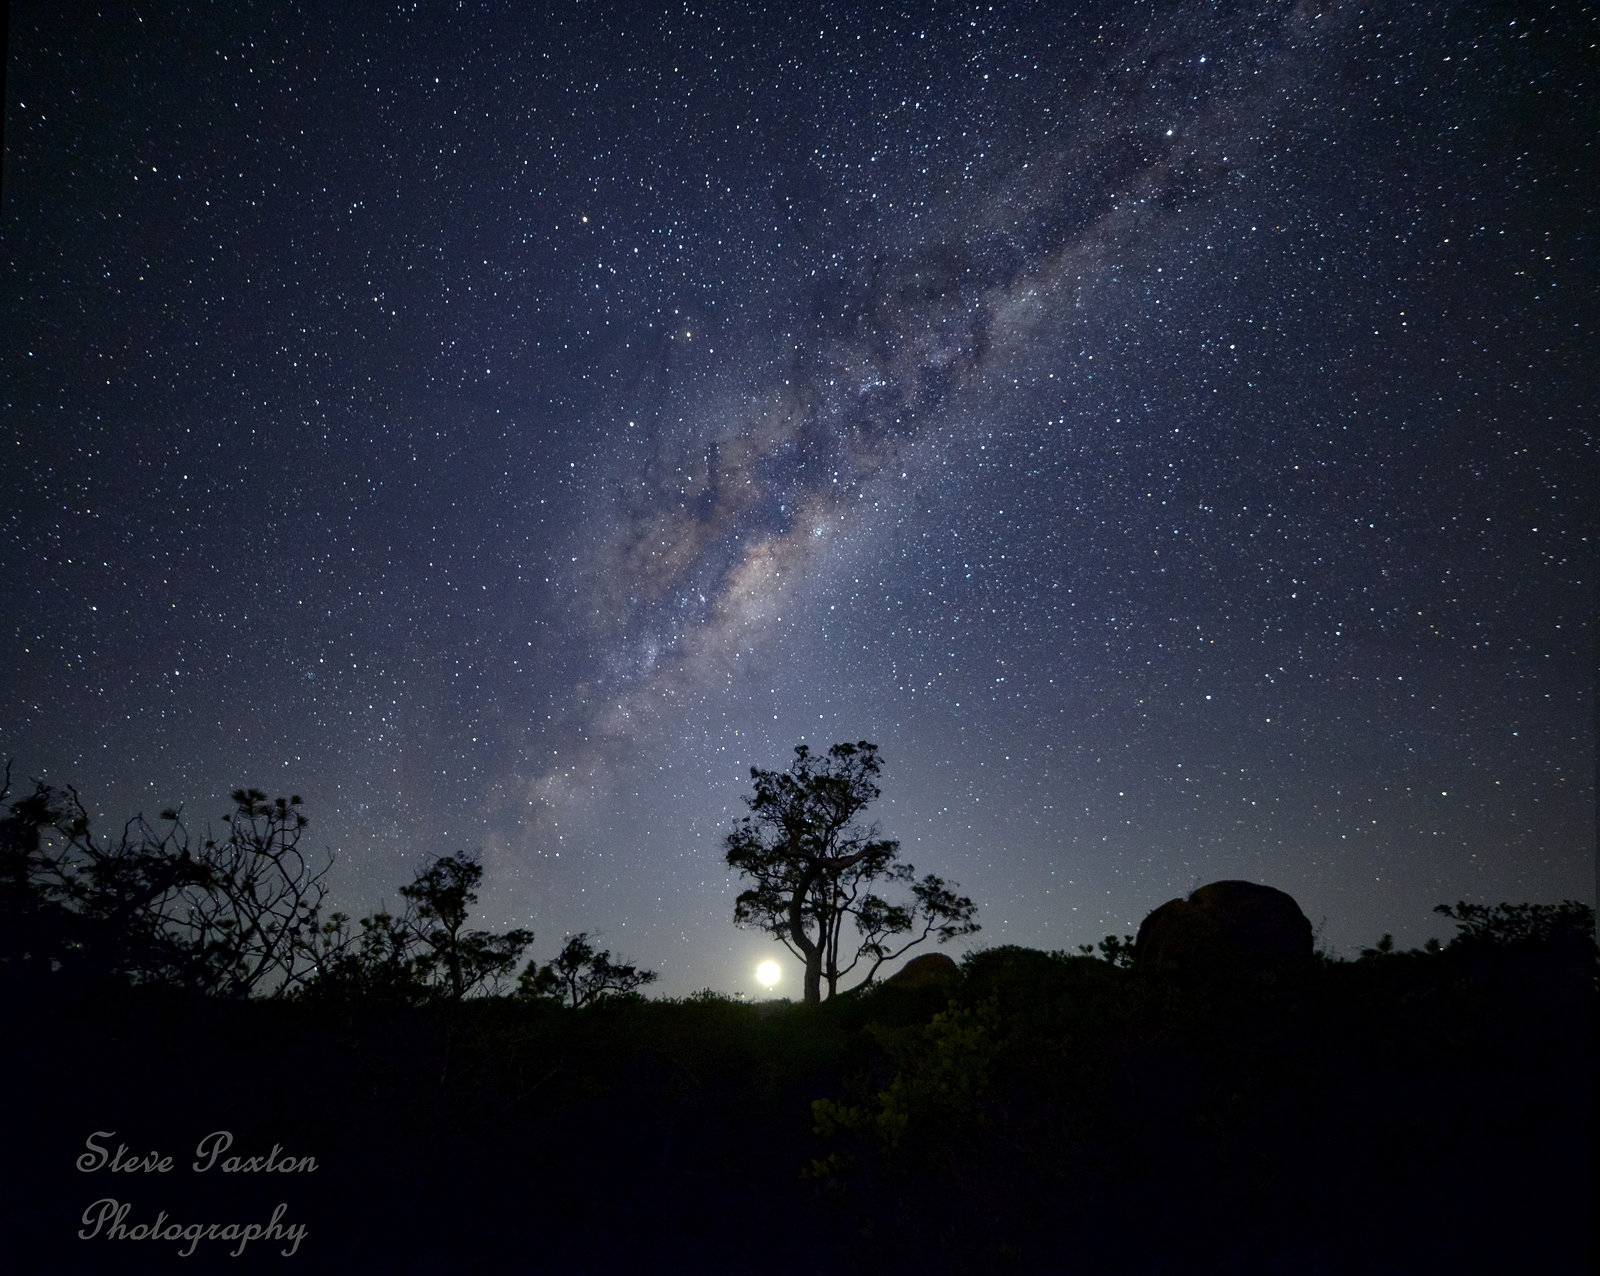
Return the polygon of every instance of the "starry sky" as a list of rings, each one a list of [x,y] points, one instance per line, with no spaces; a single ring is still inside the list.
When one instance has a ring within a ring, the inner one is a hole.
[[[1293,893],[1332,951],[1449,934],[1440,901],[1594,899],[1595,96],[1592,16],[1579,4],[1102,3],[1098,4],[73,4],[12,5],[5,110],[0,750],[24,776],[76,784],[107,827],[176,802],[200,826],[242,785],[303,796],[341,904],[358,915],[396,897],[429,855],[476,849],[486,865],[481,925],[532,925],[543,959],[578,929],[662,973],[655,992],[756,991],[755,962],[788,955],[735,927],[722,847],[755,767],[785,766],[796,742],[876,741],[885,764],[877,818],[917,868],[953,878],[980,904],[981,942],[1063,948],[1134,930],[1146,911],[1209,880],[1246,877]]]

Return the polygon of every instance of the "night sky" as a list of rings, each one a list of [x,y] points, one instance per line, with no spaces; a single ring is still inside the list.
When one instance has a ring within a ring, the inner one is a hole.
[[[196,827],[223,814],[235,786],[301,794],[347,910],[392,903],[429,854],[483,853],[483,925],[532,925],[545,960],[577,929],[662,973],[654,992],[756,991],[755,962],[777,956],[798,996],[798,967],[768,938],[736,930],[722,848],[755,766],[785,766],[796,742],[876,741],[886,765],[877,817],[919,870],[951,877],[980,904],[981,942],[1063,948],[1134,930],[1149,909],[1212,879],[1249,878],[1293,893],[1332,951],[1451,933],[1437,902],[1594,899],[1595,165],[1594,23],[1581,4],[620,5],[164,4],[13,4],[5,112],[0,752],[26,777],[76,784],[105,827],[180,802]]]

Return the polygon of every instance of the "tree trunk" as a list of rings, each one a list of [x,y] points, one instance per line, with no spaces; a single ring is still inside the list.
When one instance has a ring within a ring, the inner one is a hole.
[[[821,974],[821,953],[820,948],[815,951],[806,953],[803,1002],[810,1004],[820,1003]]]
[[[805,958],[805,968],[803,1000],[808,1004],[820,1003],[821,970],[826,946],[826,930],[814,943],[806,932],[803,917],[803,907],[806,894],[819,871],[816,865],[812,865],[796,886],[790,898],[788,924],[791,938]]]

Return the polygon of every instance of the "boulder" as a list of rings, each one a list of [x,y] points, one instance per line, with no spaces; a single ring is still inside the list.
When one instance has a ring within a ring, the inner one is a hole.
[[[959,978],[960,969],[956,962],[946,954],[934,952],[921,955],[909,961],[897,972],[883,981],[885,986],[908,988],[927,986]]]
[[[1140,925],[1135,948],[1135,961],[1142,965],[1157,963],[1191,966],[1227,964],[1261,965],[1289,959],[1309,958],[1314,950],[1312,925],[1291,895],[1274,888],[1244,881],[1221,881],[1197,888],[1187,899],[1174,899],[1153,910]]]

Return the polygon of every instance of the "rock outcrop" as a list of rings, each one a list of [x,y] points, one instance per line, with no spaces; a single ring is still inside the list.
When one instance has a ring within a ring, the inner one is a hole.
[[[934,952],[921,955],[907,962],[905,966],[884,981],[884,985],[905,988],[923,987],[959,978],[960,969],[956,962],[946,954]]]
[[[1174,899],[1153,910],[1139,926],[1134,958],[1139,965],[1166,964],[1185,966],[1259,965],[1312,956],[1313,947],[1312,926],[1294,899],[1281,890],[1245,881],[1221,881],[1197,888],[1187,899]]]

